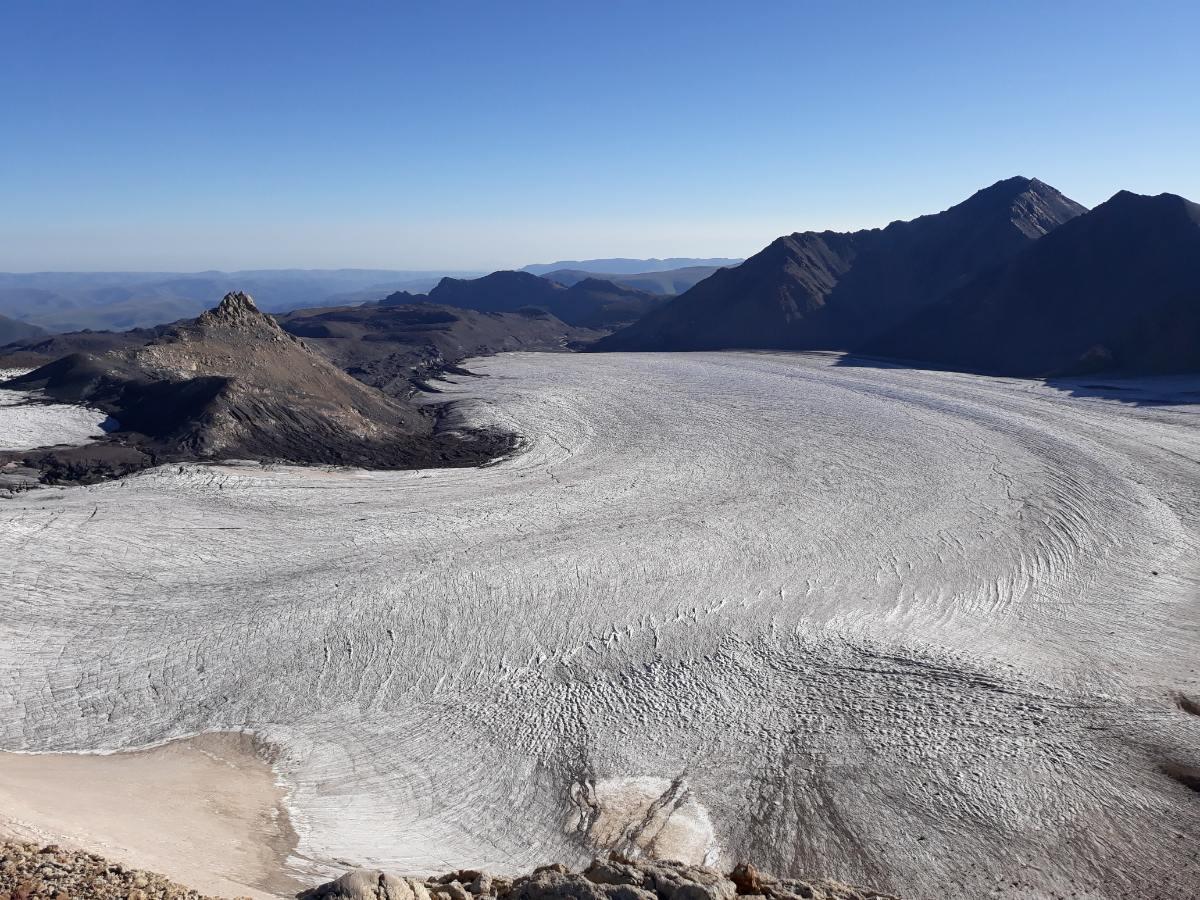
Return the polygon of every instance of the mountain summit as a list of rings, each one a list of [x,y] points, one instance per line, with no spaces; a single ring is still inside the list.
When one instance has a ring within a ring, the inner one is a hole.
[[[859,232],[800,232],[780,238],[736,268],[720,270],[658,310],[594,345],[597,350],[686,350],[736,348],[826,349],[852,350],[930,305],[983,271],[1007,261],[1047,233],[1085,212],[1085,208],[1038,179],[1018,177],[1000,181],[946,211]]]
[[[260,311],[250,295],[239,291],[227,293],[216,307],[201,314],[198,318],[196,324],[202,327],[271,325],[278,328],[274,321]]]
[[[1003,266],[987,270],[933,306],[867,344],[863,350],[873,354],[1016,375],[1071,374],[1106,368],[1142,372],[1200,371],[1200,206],[1172,193],[1144,197],[1124,190],[1091,211],[1060,227]]]

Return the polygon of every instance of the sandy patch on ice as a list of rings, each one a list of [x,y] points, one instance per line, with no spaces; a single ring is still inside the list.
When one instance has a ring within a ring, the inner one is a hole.
[[[30,392],[0,389],[0,450],[23,450],[58,445],[78,445],[87,443],[91,438],[104,436],[106,424],[111,429],[112,420],[100,410],[80,405],[29,402],[35,397]],[[24,374],[25,370],[0,369],[0,382]]]
[[[697,865],[715,865],[721,860],[712,823],[706,810],[693,797],[686,781],[649,777],[617,777],[579,786],[573,795],[579,809],[568,818],[568,828],[585,832],[598,851],[614,850],[628,856],[673,859]]]
[[[158,872],[205,893],[262,898],[293,895],[300,887],[284,870],[295,840],[271,766],[256,753],[249,737],[238,734],[206,734],[147,750],[105,754],[0,754],[0,832],[17,838],[72,846],[100,853],[134,867]]]

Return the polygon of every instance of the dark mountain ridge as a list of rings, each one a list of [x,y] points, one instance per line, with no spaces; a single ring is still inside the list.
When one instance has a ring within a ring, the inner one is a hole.
[[[1037,179],[1018,177],[1001,181],[942,212],[855,233],[803,232],[781,237],[737,267],[720,270],[664,306],[596,344],[596,350],[684,350],[750,348],[854,350],[920,310],[935,303],[981,271],[1007,261],[1043,235],[1087,210]]]
[[[1104,370],[1156,373],[1200,371],[1200,206],[1172,194],[1144,196],[1123,191],[1085,215],[1068,222],[1007,263],[985,271],[935,305],[866,344],[863,349],[870,354],[926,361],[948,366],[1017,375],[1076,374]]]
[[[642,315],[666,302],[664,298],[587,276],[568,287],[527,272],[499,271],[477,279],[444,278],[428,295],[428,302],[488,312],[512,312],[529,307],[541,309],[574,326],[601,329],[611,329],[634,322]]]

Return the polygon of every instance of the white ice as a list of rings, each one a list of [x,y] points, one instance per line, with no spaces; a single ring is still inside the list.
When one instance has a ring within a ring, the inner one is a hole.
[[[87,443],[89,439],[106,434],[102,425],[108,420],[106,414],[96,409],[80,405],[45,403],[33,397],[29,392],[0,389],[0,450],[23,450],[56,445],[78,445]],[[0,382],[16,377],[27,370],[0,370]]]
[[[946,373],[839,366],[826,355],[735,354],[507,355],[468,363],[481,377],[445,385],[465,422],[514,428],[525,440],[513,457],[483,469],[377,473],[175,465],[99,486],[37,492],[0,506],[0,748],[35,750],[133,747],[208,729],[251,728],[278,744],[303,854],[322,866],[339,859],[417,872],[469,865],[510,871],[550,860],[581,861],[599,844],[730,864],[746,857],[779,874],[821,873],[918,897],[984,897],[999,883],[1013,896],[1123,897],[1153,884],[1161,897],[1193,897],[1199,884],[1200,796],[1163,772],[1166,763],[1200,765],[1200,720],[1175,705],[1173,692],[1200,696],[1200,532],[1200,405],[1158,405],[1150,382],[1123,396],[1120,384],[1068,391],[1035,383]]]

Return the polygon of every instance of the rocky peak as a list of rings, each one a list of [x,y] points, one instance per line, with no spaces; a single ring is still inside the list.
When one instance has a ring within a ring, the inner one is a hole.
[[[217,307],[202,314],[197,320],[198,325],[211,327],[216,326],[236,327],[241,326],[267,326],[277,330],[279,327],[274,319],[260,311],[249,294],[239,291],[227,293]]]

